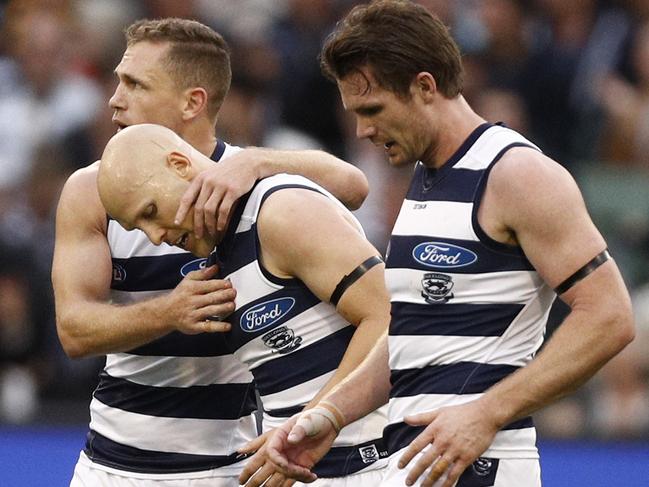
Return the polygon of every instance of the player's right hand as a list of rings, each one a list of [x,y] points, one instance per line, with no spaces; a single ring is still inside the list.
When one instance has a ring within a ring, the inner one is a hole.
[[[167,297],[163,318],[169,325],[171,330],[177,330],[183,333],[192,335],[202,333],[226,332],[230,330],[230,324],[223,320],[234,311],[236,292],[229,280],[214,279],[218,271],[217,265],[206,268],[190,272]]]

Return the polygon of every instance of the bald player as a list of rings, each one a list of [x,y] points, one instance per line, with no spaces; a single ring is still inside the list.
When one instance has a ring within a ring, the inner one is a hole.
[[[208,257],[216,247],[212,260],[218,262],[222,277],[230,280],[237,291],[235,310],[228,318],[230,329],[225,335],[226,344],[235,356],[248,365],[258,387],[264,408],[264,429],[274,428],[319,398],[356,368],[385,331],[389,320],[389,301],[384,282],[383,265],[378,253],[364,237],[360,225],[347,209],[321,187],[301,176],[279,175],[262,180],[238,202],[226,230],[197,238],[193,232],[193,211],[177,225],[173,220],[183,193],[198,174],[210,168],[213,162],[171,131],[161,126],[147,124],[129,127],[113,137],[104,151],[97,180],[100,198],[108,213],[127,229],[137,228],[145,232],[153,243],[178,246],[201,257]],[[385,412],[381,409],[344,428],[331,449],[315,469],[322,485],[378,485],[386,452],[381,441]],[[269,485],[276,485],[271,465],[266,465],[254,474],[257,480],[272,476]]]

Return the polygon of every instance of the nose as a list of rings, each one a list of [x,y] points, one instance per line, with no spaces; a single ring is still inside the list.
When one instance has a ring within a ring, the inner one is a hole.
[[[165,241],[166,235],[166,231],[162,228],[151,226],[146,227],[141,229],[143,230],[149,239],[154,245],[158,246]]]
[[[358,117],[356,127],[356,135],[358,139],[370,138],[376,135],[376,131],[375,127],[371,124],[359,118]]]
[[[123,84],[119,83],[115,90],[115,91],[109,100],[109,107],[112,109],[123,109],[125,106],[125,102],[123,94],[122,85]]]

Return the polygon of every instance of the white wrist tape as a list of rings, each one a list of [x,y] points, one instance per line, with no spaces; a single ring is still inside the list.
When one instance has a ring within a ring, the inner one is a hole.
[[[316,407],[306,411],[301,414],[296,423],[304,429],[306,436],[310,437],[319,434],[326,426],[327,422],[331,424],[336,432],[336,433],[340,432],[341,426],[334,413],[325,407]]]

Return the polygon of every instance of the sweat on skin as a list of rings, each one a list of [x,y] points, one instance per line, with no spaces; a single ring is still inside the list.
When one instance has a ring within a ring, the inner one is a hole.
[[[197,240],[193,232],[193,212],[189,212],[184,221],[176,225],[174,218],[180,199],[192,179],[200,172],[211,167],[213,162],[202,155],[170,129],[155,124],[140,124],[123,129],[110,139],[102,155],[97,180],[98,192],[107,213],[127,229],[141,228],[156,245],[165,242],[171,245],[178,245],[199,256],[207,257],[216,244],[217,238],[208,234]]]

